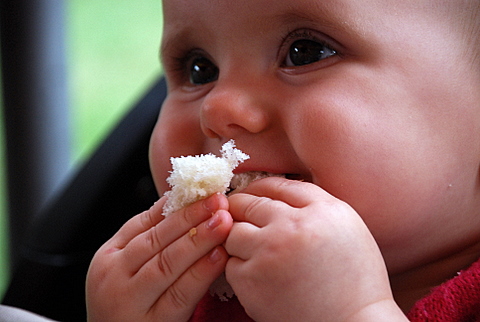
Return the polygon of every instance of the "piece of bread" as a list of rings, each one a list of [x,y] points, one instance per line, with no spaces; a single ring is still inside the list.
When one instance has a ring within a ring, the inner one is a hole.
[[[170,159],[172,166],[172,171],[167,181],[172,189],[164,194],[169,197],[164,205],[163,212],[166,216],[188,205],[205,198],[217,192],[226,193],[229,188],[230,182],[234,176],[233,171],[239,164],[250,158],[249,156],[238,149],[236,149],[234,140],[230,140],[223,145],[221,151],[221,158],[211,154],[192,156],[183,156]]]
[[[241,163],[250,158],[249,156],[238,149],[236,149],[234,140],[230,140],[223,145],[221,151],[221,158],[211,154],[191,156],[172,157],[170,160],[172,164],[172,171],[167,181],[171,188],[171,190],[164,193],[168,198],[163,208],[163,214],[167,216],[184,207],[218,192],[231,195],[240,191],[247,187],[252,181],[271,176],[284,176],[265,172],[253,171],[234,175],[233,170]],[[222,301],[226,301],[234,295],[232,288],[227,282],[224,273],[210,286],[210,293],[218,295]],[[189,233],[191,237],[195,236],[197,230],[194,227]]]

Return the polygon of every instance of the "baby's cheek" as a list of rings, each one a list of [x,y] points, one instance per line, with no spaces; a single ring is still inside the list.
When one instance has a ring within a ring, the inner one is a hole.
[[[168,185],[165,181],[171,168],[169,160],[170,151],[171,149],[169,142],[164,139],[161,127],[157,125],[152,135],[149,148],[149,158],[150,168],[154,181],[157,191],[161,194],[167,190],[168,190]]]

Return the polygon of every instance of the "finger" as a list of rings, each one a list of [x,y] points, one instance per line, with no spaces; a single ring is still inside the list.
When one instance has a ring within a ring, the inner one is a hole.
[[[215,194],[205,199],[197,202],[161,220],[161,222],[136,236],[123,248],[122,255],[124,259],[124,264],[126,268],[133,273],[135,272],[156,254],[173,242],[204,221],[210,218],[214,212],[220,209],[228,209],[228,202],[223,194]],[[145,218],[144,222],[149,222]]]
[[[224,242],[232,226],[233,221],[229,213],[224,210],[219,210],[212,218],[202,223],[195,228],[195,233],[188,232],[153,257],[144,265],[139,270],[132,278],[133,282],[136,286],[138,292],[143,292],[148,299],[157,299],[163,291],[168,289],[174,282],[196,262],[208,253],[214,248]]]
[[[253,182],[245,189],[241,192],[261,196],[276,200],[280,200],[295,208],[302,208],[306,206],[319,198],[334,198],[330,194],[315,184],[296,180],[291,180],[279,177],[271,177],[258,180]]]
[[[218,277],[224,271],[226,263],[228,259],[228,255],[223,247],[218,246],[209,253],[198,261],[189,269],[177,279],[175,283],[165,292],[155,304],[152,310],[155,316],[168,317],[164,320],[187,320],[192,315],[197,303],[201,300],[210,286]],[[173,312],[182,312],[183,316],[174,316]]]
[[[274,200],[267,197],[254,195],[245,193],[239,193],[229,198],[230,212],[235,221],[251,223],[259,227],[264,227],[269,223],[273,221],[280,213],[294,209],[291,206],[278,200]]]
[[[252,256],[259,247],[258,234],[261,228],[247,222],[234,222],[231,230],[229,234],[225,243],[225,248],[229,255],[235,257],[246,260],[252,257]]]
[[[115,243],[114,247],[122,248],[126,246],[134,237],[146,231],[157,224],[165,218],[162,214],[162,209],[167,197],[163,197],[153,204],[151,208],[133,217],[125,223],[113,237],[111,240]]]
[[[243,288],[237,284],[249,279],[248,274],[249,265],[249,261],[242,259],[238,257],[229,257],[225,267],[225,274],[227,281],[232,287],[235,291],[236,295],[239,296],[238,290]]]
[[[253,182],[245,189],[240,193],[233,195],[229,197],[230,211],[235,220],[240,221],[247,221],[263,227],[273,220],[276,216],[285,211],[291,211],[297,208],[302,208],[307,206],[322,199],[335,198],[319,187],[313,184],[276,177],[270,177]]]

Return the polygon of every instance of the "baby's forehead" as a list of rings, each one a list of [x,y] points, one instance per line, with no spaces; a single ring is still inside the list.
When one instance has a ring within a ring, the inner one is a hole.
[[[203,36],[202,41],[229,40],[242,35],[246,38],[273,35],[278,38],[283,38],[286,30],[294,30],[298,28],[309,28],[320,31],[337,40],[341,43],[370,46],[397,33],[397,38],[406,38],[409,33],[414,34],[416,29],[427,29],[433,26],[444,28],[446,33],[459,32],[464,34],[470,30],[470,36],[464,37],[466,41],[479,38],[471,31],[479,28],[471,28],[471,20],[478,26],[480,19],[472,11],[478,12],[480,1],[476,0],[408,0],[404,1],[392,0],[331,0],[327,1],[311,0],[248,0],[236,1],[214,0],[163,0],[164,22],[164,43],[175,41],[177,46],[181,40],[187,42],[196,37],[195,45],[199,42],[199,36]]]
[[[347,0],[321,1],[315,0],[253,0],[231,1],[207,0],[198,1],[190,0],[163,0],[165,27],[170,28],[175,32],[182,33],[181,29],[188,29],[193,32],[211,32],[224,29],[234,31],[247,30],[252,34],[265,32],[265,29],[273,29],[280,28],[286,24],[295,25],[301,23],[319,24],[332,29],[343,29],[347,26],[351,26],[362,20],[358,18],[359,11],[354,7],[358,6],[354,0]]]
[[[166,24],[184,25],[200,22],[220,27],[222,19],[227,17],[232,23],[236,20],[245,22],[239,27],[248,28],[247,23],[252,23],[256,20],[272,17],[289,15],[293,18],[306,16],[313,20],[322,20],[330,23],[334,22],[338,24],[362,24],[367,25],[374,20],[382,20],[388,25],[388,16],[409,15],[424,15],[428,14],[430,18],[434,17],[439,8],[443,12],[452,12],[444,9],[447,4],[449,8],[458,7],[457,2],[466,2],[478,0],[418,0],[414,1],[382,0],[370,0],[366,1],[350,0],[331,0],[327,1],[309,0],[249,0],[235,1],[213,0],[163,0],[164,15]]]

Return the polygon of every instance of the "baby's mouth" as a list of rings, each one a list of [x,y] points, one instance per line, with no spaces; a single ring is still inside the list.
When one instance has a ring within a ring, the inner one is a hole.
[[[229,195],[235,194],[244,189],[252,182],[263,178],[270,177],[280,177],[292,180],[304,181],[306,179],[300,174],[283,174],[273,173],[261,171],[250,171],[248,172],[240,173],[234,175],[230,183],[227,193]]]
[[[282,174],[275,174],[267,172],[261,171],[250,171],[246,172],[235,174],[230,182],[230,185],[227,191],[227,194],[230,195],[234,194],[244,189],[252,182],[263,178],[270,177],[286,177]]]
[[[306,181],[305,177],[303,175],[299,174],[291,174],[289,173],[284,175],[286,179],[293,180],[302,181]]]

